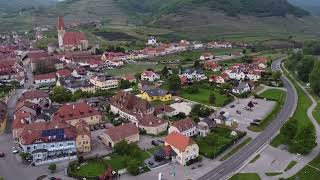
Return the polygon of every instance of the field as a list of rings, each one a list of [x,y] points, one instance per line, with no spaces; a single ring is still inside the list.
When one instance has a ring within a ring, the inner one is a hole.
[[[199,91],[196,93],[191,93],[187,91],[187,88],[183,88],[181,91],[181,97],[203,104],[210,105],[209,101],[209,97],[212,92],[215,95],[216,99],[214,105],[215,106],[220,107],[224,105],[225,105],[226,100],[228,100],[228,98],[225,94],[221,94],[218,89],[211,89],[207,87],[201,87],[200,85]]]
[[[260,95],[261,98],[265,98],[269,100],[278,101],[280,100],[285,93],[283,90],[275,89],[270,89],[265,91],[261,94]]]
[[[121,41],[134,40],[138,39],[136,37],[128,35],[128,34],[121,32],[94,32],[93,34],[97,36],[99,36],[109,41]]]
[[[165,66],[161,64],[153,65],[155,64],[143,64],[145,65],[139,64],[125,64],[124,67],[120,68],[106,70],[106,73],[110,75],[117,76],[122,76],[127,74],[131,74],[135,75],[137,73],[141,73],[145,70],[151,68],[158,72],[160,70]]]
[[[239,173],[230,178],[230,180],[261,180],[261,179],[258,174],[254,173]]]
[[[197,138],[196,141],[199,146],[200,150],[200,154],[212,159],[213,159],[223,152],[241,137],[245,134],[238,132],[238,136],[233,136],[230,134],[232,130],[221,128],[219,128],[215,130],[206,137],[204,138]]]
[[[320,155],[319,155],[306,166],[302,169],[295,175],[287,179],[290,180],[297,180],[295,179],[304,180],[318,180],[320,176],[320,170],[319,172],[320,166]]]

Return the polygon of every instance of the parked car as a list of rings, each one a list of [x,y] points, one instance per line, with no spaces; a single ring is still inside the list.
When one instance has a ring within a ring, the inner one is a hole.
[[[159,143],[157,141],[153,140],[152,139],[151,144],[155,146],[159,146]]]
[[[255,118],[253,122],[260,123],[262,121],[258,119],[256,119]]]
[[[20,151],[14,147],[12,149],[12,153],[15,154],[16,154]]]
[[[151,166],[153,166],[155,164],[151,161],[150,161],[147,163]]]
[[[236,112],[237,114],[241,114],[241,111],[237,110]]]
[[[2,152],[0,152],[0,158],[6,157],[4,156],[6,155]]]
[[[164,141],[162,140],[157,140],[157,142],[161,143],[159,144],[164,144]]]
[[[250,126],[258,126],[258,124],[253,122],[252,123],[251,121]]]
[[[234,108],[235,106],[236,105],[231,105],[230,108]]]
[[[100,140],[102,140],[102,137],[99,135],[96,137]]]

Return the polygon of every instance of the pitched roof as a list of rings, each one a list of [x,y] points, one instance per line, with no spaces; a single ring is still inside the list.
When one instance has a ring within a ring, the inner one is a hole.
[[[101,112],[98,111],[94,108],[85,103],[72,103],[70,104],[65,104],[61,107],[59,109],[55,114],[53,118],[51,118],[55,121],[68,121],[92,116],[101,115]]]
[[[143,117],[139,119],[139,125],[150,127],[156,127],[162,125],[169,122],[166,121],[166,120],[159,118],[153,115],[147,115],[143,116]]]
[[[165,138],[165,142],[169,144],[169,145],[174,147],[178,149],[183,152],[185,151],[188,146],[194,144],[195,142],[189,137],[183,135],[179,133],[172,133],[170,134]]]
[[[113,142],[117,142],[123,140],[128,137],[138,134],[139,134],[139,130],[137,126],[133,124],[129,123],[126,124],[110,128],[105,132],[111,139]]]
[[[33,144],[39,141],[42,142],[57,142],[71,140],[75,140],[77,135],[77,131],[76,128],[64,122],[54,122],[50,121],[52,122],[46,122],[34,123],[26,125],[23,130],[20,137],[20,142],[23,144],[27,145],[29,144]]]
[[[43,91],[37,90],[29,90],[31,91],[27,91],[23,93],[19,99],[19,101],[22,101],[30,99],[41,98],[45,98],[49,97],[49,95]]]
[[[176,127],[180,132],[183,132],[192,128],[196,126],[195,122],[190,118],[186,118],[186,119],[181,120],[173,123],[172,126]]]
[[[159,105],[155,107],[155,114],[158,115],[164,113],[162,112],[170,113],[176,110],[172,107],[168,105],[162,104],[163,105]]]
[[[34,78],[36,80],[43,80],[52,79],[56,78],[56,73],[47,73],[49,74],[45,74],[35,75]]]
[[[19,111],[15,113],[15,118],[12,125],[12,128],[15,129],[23,128],[27,123],[28,125],[28,121],[25,119],[29,119],[30,118],[31,120],[31,115],[32,117],[31,113],[30,113],[23,111]]]
[[[58,70],[56,73],[57,75],[63,77],[67,77],[71,76],[71,72],[67,69],[60,69],[62,70]]]
[[[86,33],[80,32],[67,32],[64,34],[63,41],[64,45],[80,45],[82,40],[87,40],[87,38],[85,34]]]
[[[144,91],[150,96],[164,96],[168,94],[168,91],[163,89],[157,88],[150,88],[152,89],[148,89]]]
[[[154,75],[158,75],[153,71],[144,71],[143,74],[144,76],[151,77]]]

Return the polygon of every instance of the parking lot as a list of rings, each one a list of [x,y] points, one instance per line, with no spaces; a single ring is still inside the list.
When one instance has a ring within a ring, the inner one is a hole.
[[[272,101],[268,101],[261,99],[248,98],[246,99],[240,99],[236,100],[231,104],[227,106],[222,108],[221,111],[224,111],[230,114],[231,117],[233,118],[238,122],[239,126],[244,125],[245,127],[249,126],[252,121],[257,120],[262,120],[270,114],[276,104],[276,102]],[[254,106],[250,111],[250,108],[246,108],[251,100],[254,104]]]

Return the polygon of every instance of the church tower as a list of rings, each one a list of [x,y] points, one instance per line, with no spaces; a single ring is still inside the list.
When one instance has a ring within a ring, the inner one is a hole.
[[[58,21],[57,32],[58,30],[58,37],[59,47],[62,48],[64,46],[63,41],[63,40],[65,33],[65,29],[64,18],[61,16],[59,16]]]

